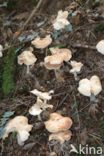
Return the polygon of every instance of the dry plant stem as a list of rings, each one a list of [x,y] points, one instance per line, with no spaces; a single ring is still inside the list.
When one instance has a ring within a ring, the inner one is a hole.
[[[75,81],[78,81],[78,76],[76,72],[72,73],[74,74]]]
[[[60,69],[56,70],[54,70],[56,79],[58,80],[56,81],[63,82],[64,82],[64,78],[62,77],[62,73]]]
[[[96,48],[97,47],[88,45],[78,44],[72,44],[72,47],[77,48],[82,48],[89,49],[96,50]]]

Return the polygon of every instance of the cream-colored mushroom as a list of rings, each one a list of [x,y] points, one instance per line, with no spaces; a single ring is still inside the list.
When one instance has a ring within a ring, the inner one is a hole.
[[[33,46],[34,45],[37,49],[43,49],[47,47],[52,43],[52,39],[50,35],[48,35],[44,38],[42,38],[38,37],[31,42]]]
[[[53,106],[54,105],[50,105],[48,104],[43,102],[41,99],[37,98],[37,100],[35,104],[29,109],[29,113],[34,116],[39,116],[42,112],[43,111],[47,109],[47,108],[51,108],[52,110]]]
[[[0,45],[0,57],[4,56],[3,55],[3,47],[4,46]]]
[[[71,118],[67,117],[63,117],[63,116],[57,113],[52,113],[51,115],[50,113],[50,117],[49,120],[45,122],[45,126],[48,131],[52,133],[56,133],[68,130],[72,125],[72,121]]]
[[[100,80],[98,76],[94,75],[95,76],[92,76],[90,80],[86,79],[88,78],[80,80],[78,90],[82,95],[90,97],[91,102],[92,101],[95,101],[95,96],[97,96],[102,90],[102,86]]]
[[[61,49],[57,48],[50,48],[50,50],[52,54],[53,55],[47,56],[45,57],[44,62],[44,66],[49,70],[54,70],[55,71],[55,75],[58,81],[59,80],[62,78],[62,77],[60,73],[60,68],[65,60],[65,62],[67,62],[71,59],[72,55],[70,50],[65,48]]]
[[[22,146],[23,144],[24,146],[24,143],[28,138],[30,134],[29,133],[31,130],[33,126],[29,124],[28,125],[28,121],[27,117],[23,116],[16,116],[16,117],[10,120],[7,124],[4,130],[4,132],[3,139],[7,138],[9,134],[10,133],[16,131],[17,133],[17,138],[18,144]]]
[[[33,90],[29,92],[33,93],[32,94],[36,95],[36,96],[44,101],[44,103],[47,103],[47,100],[51,100],[52,99],[52,95],[54,92],[55,91],[51,90],[48,92],[42,92],[36,89]]]
[[[96,46],[97,51],[102,54],[104,55],[104,39],[100,41],[99,41]]]
[[[36,56],[33,54],[31,50],[26,50],[28,51],[23,51],[18,57],[18,64],[23,65],[21,64],[25,64],[27,67],[27,74],[29,74],[29,66],[34,64],[37,60]]]
[[[71,23],[67,20],[68,16],[68,11],[64,11],[60,10],[59,12],[58,10],[58,15],[53,24],[54,29],[56,30],[60,30],[66,28],[64,27],[68,25]]]
[[[49,137],[49,141],[54,140],[58,141],[61,145],[62,144],[66,141],[69,141],[70,140],[72,135],[71,131],[67,130],[67,131],[56,133],[50,134]]]
[[[75,81],[76,80],[78,80],[78,78],[77,74],[80,73],[81,69],[83,65],[81,62],[73,61],[70,62],[70,63],[72,67],[72,70],[71,68],[70,73],[74,74]]]

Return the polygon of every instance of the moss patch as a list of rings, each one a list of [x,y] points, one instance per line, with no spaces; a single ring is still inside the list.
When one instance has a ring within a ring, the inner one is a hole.
[[[6,56],[4,58],[3,75],[2,73],[2,91],[4,96],[10,95],[12,93],[14,89],[14,84],[15,86],[14,81],[14,76],[15,64],[14,65],[15,58],[15,49],[13,48],[11,48],[8,52]]]

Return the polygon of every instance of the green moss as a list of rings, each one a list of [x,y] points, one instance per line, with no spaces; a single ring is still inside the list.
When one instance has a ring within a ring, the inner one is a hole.
[[[95,27],[95,32],[104,32],[104,23],[101,23],[99,24]]]
[[[4,58],[3,75],[2,73],[2,89],[4,96],[6,96],[13,92],[14,88],[14,78],[13,80],[14,75],[14,71],[15,67],[14,62],[15,58],[15,54],[14,50],[15,52],[14,48],[11,48],[8,52],[6,56]]]

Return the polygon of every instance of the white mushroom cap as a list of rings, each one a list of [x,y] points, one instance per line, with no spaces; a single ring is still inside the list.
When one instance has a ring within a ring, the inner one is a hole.
[[[52,95],[50,95],[54,93],[54,91],[52,90],[48,92],[42,92],[36,89],[35,89],[31,91],[29,91],[41,99],[46,100],[51,100],[52,99]]]
[[[53,26],[55,30],[59,30],[64,29],[66,25],[70,24],[70,23],[67,19],[68,15],[68,11],[64,11],[60,10],[58,13],[58,15],[54,23],[53,22]]]
[[[9,133],[16,131],[17,133],[17,137],[18,143],[19,145],[23,145],[24,144],[24,140],[25,142],[28,138],[30,134],[29,133],[31,130],[33,126],[29,124],[28,123],[28,119],[26,117],[22,116],[18,116],[14,118],[8,122],[5,128],[3,138],[4,140],[7,136],[8,138]]]
[[[80,72],[83,65],[81,62],[73,61],[70,62],[70,63],[72,67],[72,70],[71,68],[70,73],[79,73]]]
[[[92,76],[90,80],[91,84],[91,90],[92,94],[96,95],[95,96],[99,94],[102,90],[102,86],[100,80],[98,76],[94,75],[95,76]]]
[[[78,90],[82,95],[90,97],[91,95],[91,90],[90,81],[86,78],[84,79],[83,79],[79,81],[79,85]]]
[[[0,45],[0,57],[4,56],[3,55],[2,50],[3,52],[3,47],[4,46]]]
[[[104,55],[104,40],[102,40],[98,42],[96,46],[97,51]]]
[[[34,45],[37,49],[43,49],[50,45],[52,43],[52,39],[50,35],[48,35],[44,38],[42,38],[38,37],[31,42],[33,46]]]
[[[55,69],[59,69],[63,63],[63,61],[67,62],[68,61],[71,59],[72,55],[70,50],[68,49],[62,48],[64,49],[54,48],[50,48],[52,55],[50,56],[46,56],[44,60],[44,64],[46,68],[50,70]]]
[[[44,103],[41,99],[37,98],[37,100],[35,104],[29,109],[29,113],[34,116],[40,115],[42,112],[44,110],[48,108],[53,108],[53,105],[51,105]]]
[[[49,136],[49,141],[54,140],[61,142],[59,143],[62,144],[66,141],[70,140],[72,135],[71,131],[67,130],[67,131],[57,133],[51,134]]]
[[[33,51],[25,51],[21,53],[18,57],[18,64],[23,65],[21,64],[29,65],[33,65],[37,60],[36,56],[31,52]]]
[[[50,119],[49,120],[45,122],[45,126],[48,131],[52,133],[56,133],[68,130],[72,125],[72,121],[71,118],[67,117],[63,117],[63,116],[57,113],[53,113],[51,114],[50,115]]]
[[[96,96],[97,95],[102,91],[102,86],[100,80],[98,76],[94,75],[95,76],[92,76],[90,80],[86,79],[84,79],[80,80],[78,90],[82,95],[89,96],[90,98],[91,94],[92,94]]]

